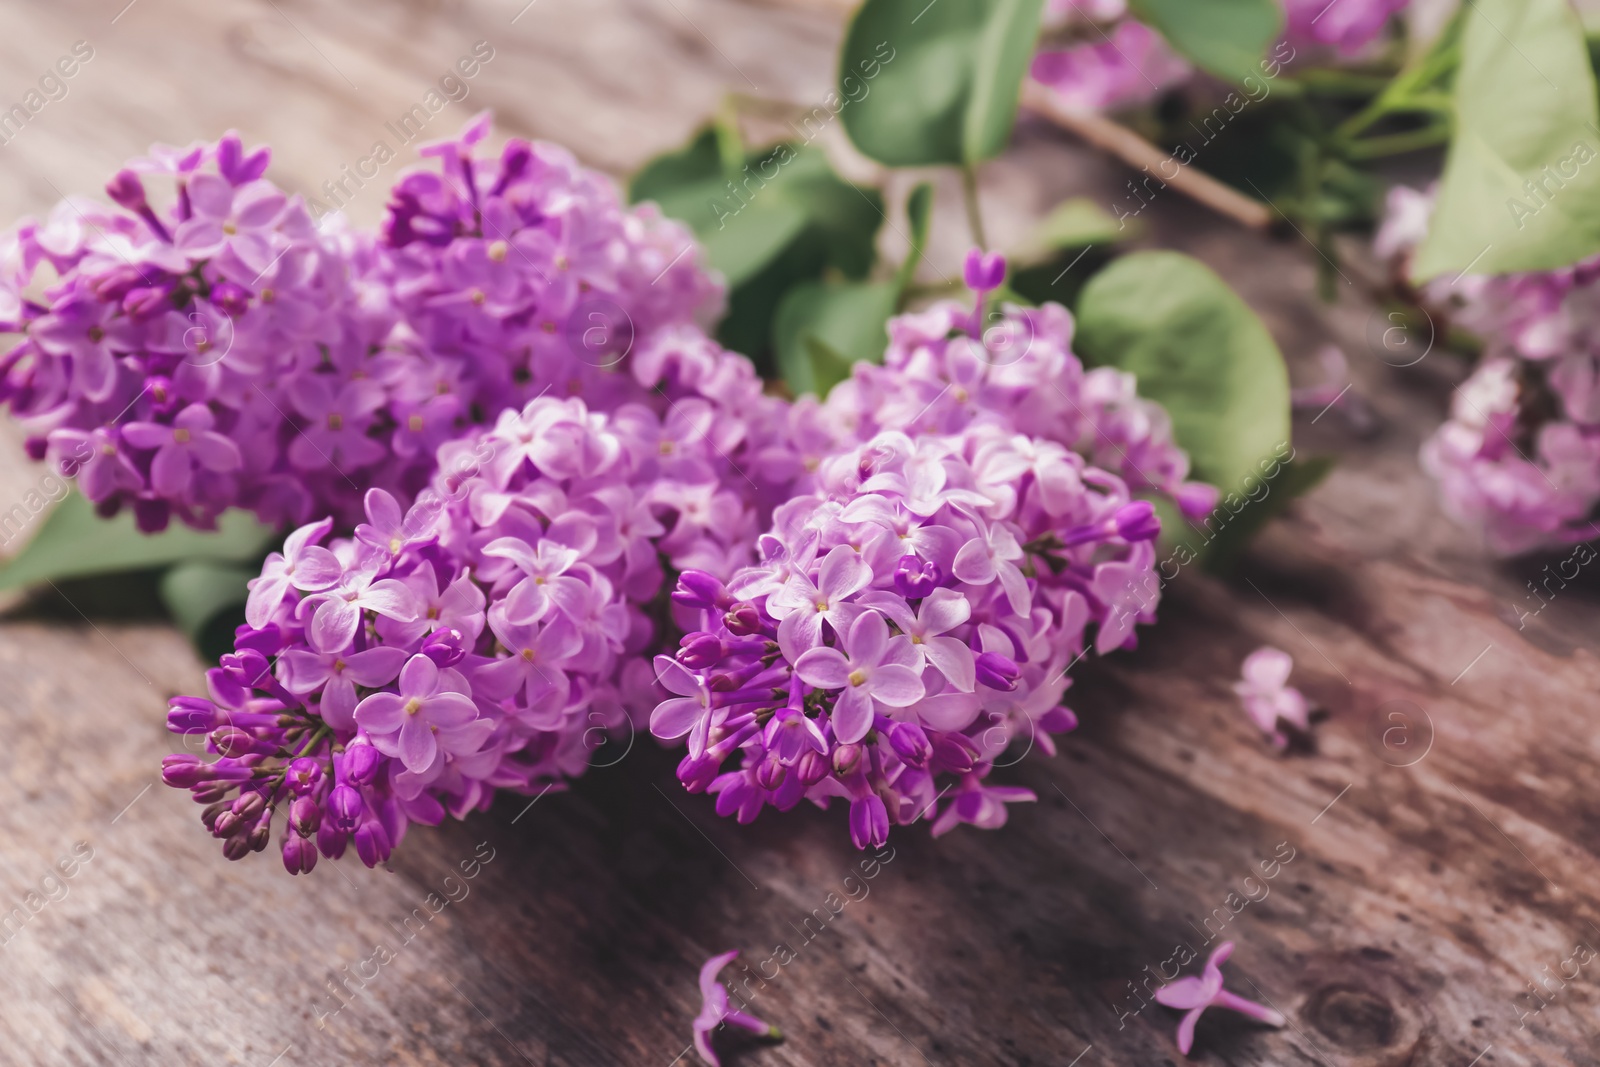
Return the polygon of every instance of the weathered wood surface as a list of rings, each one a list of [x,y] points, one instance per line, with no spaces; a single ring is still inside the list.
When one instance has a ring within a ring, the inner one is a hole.
[[[736,1065],[1173,1063],[1174,1013],[1129,996],[1183,942],[1204,953],[1208,928],[1238,942],[1229,984],[1278,1006],[1293,1024],[1275,1033],[1220,1013],[1201,1024],[1197,1063],[1294,1065],[1594,1064],[1598,964],[1573,957],[1578,943],[1600,947],[1600,797],[1594,787],[1600,610],[1588,570],[1518,628],[1545,559],[1496,565],[1441,515],[1414,455],[1462,370],[1443,352],[1401,372],[1376,359],[1366,339],[1371,311],[1349,288],[1332,311],[1312,303],[1312,253],[1300,240],[1248,236],[1169,196],[1150,207],[1151,239],[1208,259],[1262,311],[1305,376],[1322,341],[1343,342],[1381,422],[1376,436],[1357,439],[1334,415],[1296,420],[1299,448],[1341,454],[1330,480],[1263,537],[1234,581],[1182,572],[1140,650],[1085,666],[1069,696],[1085,725],[1059,755],[996,772],[1039,793],[1001,832],[897,833],[893,857],[870,882],[844,882],[859,863],[836,809],[737,827],[674,788],[671,757],[643,738],[625,760],[535,804],[507,796],[486,816],[407,839],[390,873],[345,862],[292,881],[271,855],[229,865],[198,828],[193,804],[156,783],[165,697],[198,686],[201,668],[177,634],[156,624],[83,620],[70,607],[0,623],[0,905],[42,904],[0,948],[0,1062],[23,1064],[492,1064],[665,1066],[684,1062],[700,960],[737,946],[753,968],[784,941],[799,952],[753,1003],[789,1041],[735,1052]],[[92,192],[119,161],[155,140],[183,142],[234,127],[274,145],[278,180],[309,193],[354,161],[478,39],[496,53],[437,131],[491,104],[508,132],[562,140],[587,162],[621,173],[684,136],[728,89],[805,102],[826,93],[844,5],[718,0],[509,0],[409,4],[70,0],[10,5],[0,19],[0,100],[18,99],[77,39],[91,41],[96,55],[1,153],[0,216],[42,211],[63,192]],[[983,184],[993,232],[1006,239],[1068,193],[1115,196],[1117,170],[1031,126]],[[1313,750],[1279,758],[1254,734],[1228,689],[1243,655],[1264,642],[1292,652],[1298,682],[1326,711]],[[357,969],[431,893],[459,896],[337,1013],[326,983]],[[1381,706],[1411,701],[1407,730],[1386,749],[1368,735]],[[966,235],[952,209],[941,220],[932,269],[952,270]],[[864,884],[869,890],[802,947],[805,917]],[[0,500],[21,499],[38,475],[13,457],[0,464]],[[391,167],[351,205],[358,222],[375,220]],[[1261,862],[1294,855],[1263,884]]]

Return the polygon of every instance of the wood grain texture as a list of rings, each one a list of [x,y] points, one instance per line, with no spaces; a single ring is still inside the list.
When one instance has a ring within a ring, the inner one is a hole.
[[[1350,284],[1331,309],[1313,303],[1313,252],[1298,239],[1250,236],[1169,195],[1149,208],[1147,243],[1189,250],[1217,268],[1264,314],[1300,376],[1313,380],[1316,346],[1341,342],[1379,419],[1375,434],[1358,438],[1334,414],[1297,420],[1297,447],[1342,457],[1331,479],[1267,531],[1234,579],[1180,572],[1138,651],[1084,664],[1069,697],[1085,723],[1060,754],[996,772],[1039,793],[1001,832],[896,833],[892,858],[865,882],[837,809],[732,825],[672,782],[673,757],[647,740],[567,794],[502,799],[488,815],[407,838],[390,872],[328,862],[296,881],[269,855],[229,865],[198,827],[195,805],[157,782],[166,696],[198,687],[201,668],[178,635],[160,625],[83,620],[70,607],[0,625],[0,1061],[21,1064],[473,1064],[667,1067],[685,1063],[700,960],[736,947],[753,969],[784,942],[796,956],[756,992],[753,1009],[789,1034],[782,1046],[742,1046],[726,1060],[742,1066],[1174,1064],[1174,1013],[1129,997],[1182,944],[1237,941],[1229,984],[1280,1007],[1293,1025],[1273,1032],[1219,1013],[1201,1023],[1196,1062],[1237,1065],[1594,1065],[1597,962],[1535,1000],[1518,994],[1582,943],[1600,947],[1596,705],[1600,608],[1587,570],[1535,617],[1526,586],[1549,560],[1495,563],[1441,514],[1414,457],[1463,368],[1442,351],[1403,371],[1384,364],[1368,341],[1374,314]],[[13,3],[0,18],[0,100],[18,99],[75,40],[92,41],[95,56],[1,153],[0,216],[43,211],[64,192],[92,192],[125,155],[234,128],[275,146],[275,177],[313,196],[479,39],[496,49],[465,100],[434,120],[441,134],[481,106],[495,106],[504,132],[550,138],[618,175],[684,137],[729,89],[803,102],[825,94],[846,5],[719,0],[378,1]],[[1004,244],[1065,195],[1115,196],[1124,175],[1045,127],[1028,124],[982,182],[991,229]],[[1294,654],[1297,682],[1324,710],[1312,748],[1279,758],[1254,733],[1228,688],[1245,653],[1268,642]],[[952,179],[939,175],[941,208],[928,276],[953,272],[966,241]],[[1427,753],[1408,767],[1369,735],[1375,715],[1397,699],[1413,705],[1406,739]],[[328,985],[362,971],[381,942],[395,952],[344,1006]],[[18,499],[38,473],[13,457],[0,464],[0,499]],[[396,163],[351,203],[356,221],[371,224]]]

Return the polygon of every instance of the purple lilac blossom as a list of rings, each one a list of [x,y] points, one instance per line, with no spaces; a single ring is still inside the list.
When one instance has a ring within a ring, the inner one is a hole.
[[[1213,1007],[1234,1011],[1272,1027],[1283,1027],[1286,1023],[1285,1017],[1275,1009],[1243,998],[1224,989],[1221,967],[1233,953],[1234,943],[1230,941],[1220,944],[1207,959],[1201,976],[1187,976],[1168,983],[1155,991],[1155,999],[1165,1006],[1185,1011],[1176,1034],[1176,1044],[1181,1054],[1187,1056],[1192,1048],[1197,1024],[1204,1012]]]
[[[728,990],[717,980],[718,973],[739,955],[735,950],[709,958],[702,966],[698,980],[702,1003],[701,1009],[693,1024],[693,1044],[701,1059],[710,1067],[720,1067],[720,1062],[711,1044],[711,1035],[727,1024],[769,1039],[782,1040],[782,1035],[778,1028],[741,1011],[730,1009]]]
[[[1600,537],[1593,518],[1600,501],[1600,263],[1600,257],[1548,272],[1434,279],[1417,293],[1441,333],[1445,323],[1473,332],[1484,340],[1484,359],[1453,395],[1448,419],[1421,447],[1422,466],[1439,484],[1445,509],[1456,519],[1481,531],[1490,549],[1506,556]],[[1413,252],[1426,235],[1433,194],[1397,187],[1389,194],[1387,215],[1376,240],[1377,249],[1404,278]]]
[[[208,674],[209,697],[175,697],[168,728],[201,739],[214,761],[189,753],[168,756],[163,777],[207,805],[202,819],[232,860],[266,847],[276,811],[289,809],[282,856],[292,874],[311,870],[318,856],[338,857],[351,843],[368,866],[384,860],[413,821],[429,825],[489,804],[495,788],[527,793],[553,788],[582,773],[603,737],[626,734],[657,698],[647,654],[658,646],[664,570],[698,566],[726,574],[754,560],[755,536],[768,518],[747,496],[741,463],[758,472],[759,436],[742,419],[764,420],[758,392],[735,415],[691,393],[696,387],[738,398],[750,383],[727,362],[749,363],[716,347],[655,352],[632,368],[654,382],[666,414],[629,404],[609,415],[592,411],[579,399],[536,398],[476,436],[442,446],[435,482],[407,512],[383,489],[370,490],[354,537],[323,544],[333,525],[329,518],[293,532],[253,582],[235,652]]]
[[[407,172],[395,187],[381,240],[346,230],[336,215],[315,224],[304,203],[264,179],[268,150],[246,152],[236,134],[181,150],[160,147],[117,174],[106,188],[116,209],[71,197],[42,222],[26,221],[0,245],[0,325],[26,337],[0,360],[0,401],[24,422],[30,456],[56,461],[105,515],[131,506],[144,530],[162,529],[171,518],[205,529],[229,506],[248,508],[269,524],[287,526],[327,515],[344,531],[360,519],[363,489],[376,486],[408,499],[429,483],[438,446],[549,390],[584,398],[601,411],[648,398],[651,387],[616,369],[659,330],[704,321],[722,306],[721,286],[687,231],[649,206],[626,209],[608,179],[580,167],[562,149],[512,139],[496,161],[472,157],[489,128],[482,114],[456,139],[423,148],[441,166]],[[152,205],[147,184],[174,189],[164,209]]]
[[[761,539],[762,561],[721,583],[697,572],[684,573],[672,599],[692,615],[677,655],[656,658],[657,677],[673,695],[651,714],[651,731],[664,740],[687,738],[688,751],[677,772],[687,788],[717,794],[716,811],[749,823],[768,805],[784,811],[804,800],[848,802],[851,839],[860,848],[884,843],[892,825],[907,825],[933,813],[948,791],[955,791],[933,821],[938,834],[963,821],[990,828],[1005,822],[1005,803],[1035,799],[1028,790],[985,785],[994,763],[1016,739],[1054,753],[1052,737],[1077,723],[1061,702],[1069,668],[1092,640],[1100,653],[1133,643],[1132,620],[1151,621],[1150,605],[1123,603],[1129,575],[1153,568],[1156,525],[1147,502],[1133,501],[1122,478],[1091,466],[1060,443],[1033,439],[997,425],[978,423],[954,433],[885,431],[818,464],[812,493],[778,507],[771,531]]]
[[[1234,689],[1251,720],[1279,750],[1287,749],[1289,740],[1281,725],[1287,723],[1303,734],[1309,730],[1308,704],[1300,691],[1287,684],[1293,665],[1292,656],[1271,646],[1263,646],[1250,653],[1241,663],[1241,681],[1234,683]]]

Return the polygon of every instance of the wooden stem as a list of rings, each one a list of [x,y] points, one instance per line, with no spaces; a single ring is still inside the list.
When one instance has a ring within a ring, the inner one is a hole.
[[[1252,230],[1267,230],[1273,222],[1274,212],[1265,205],[1190,166],[1181,164],[1170,154],[1126,127],[1097,113],[1064,105],[1047,89],[1035,83],[1025,82],[1022,97],[1024,106],[1094,147],[1113,155],[1134,169],[1149,169],[1157,179],[1215,211]]]

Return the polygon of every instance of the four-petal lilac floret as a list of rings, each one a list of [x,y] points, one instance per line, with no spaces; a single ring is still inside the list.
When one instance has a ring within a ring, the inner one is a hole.
[[[1274,1009],[1243,998],[1224,989],[1221,967],[1233,953],[1234,942],[1221,943],[1206,961],[1202,975],[1184,977],[1171,982],[1154,991],[1155,999],[1163,1005],[1186,1011],[1177,1031],[1176,1042],[1180,1053],[1188,1055],[1193,1045],[1195,1029],[1200,1017],[1212,1006],[1241,1013],[1273,1027],[1283,1027],[1286,1023],[1285,1017]]]

